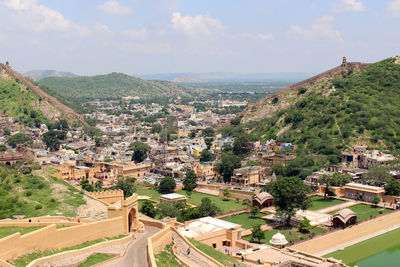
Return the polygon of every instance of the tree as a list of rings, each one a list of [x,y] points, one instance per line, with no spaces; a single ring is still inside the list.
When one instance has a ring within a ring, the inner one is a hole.
[[[143,214],[152,218],[154,218],[156,213],[156,210],[152,202],[148,200],[144,200],[144,201],[140,210]]]
[[[154,125],[153,123],[150,133],[154,134],[156,133],[160,133],[162,131],[162,127],[159,123],[155,123]]]
[[[207,147],[207,149],[210,149],[212,145],[213,139],[214,138],[207,137],[209,138],[205,138],[205,143]]]
[[[0,145],[0,152],[3,152],[7,150],[7,147],[4,145]]]
[[[223,194],[224,198],[228,198],[232,195],[231,194],[228,188],[226,188],[223,190]]]
[[[215,136],[215,132],[213,128],[209,127],[205,128],[202,132],[202,136],[205,137],[213,137]]]
[[[203,162],[209,162],[214,160],[214,156],[209,150],[205,149],[201,151],[200,156],[200,161]]]
[[[215,215],[221,212],[221,209],[213,203],[212,202],[208,197],[202,198],[201,203],[201,204],[198,208],[200,217],[214,216]]]
[[[243,199],[242,203],[246,205],[250,205],[251,204],[251,200],[247,198],[245,199]]]
[[[381,186],[385,184],[392,176],[390,175],[388,167],[379,165],[372,165],[368,167],[368,172],[362,175],[362,178],[365,183],[370,184],[377,186]]]
[[[233,151],[235,155],[241,155],[245,154],[249,151],[248,146],[249,139],[247,134],[242,134],[235,138],[233,145]]]
[[[189,134],[189,138],[191,138],[192,139],[196,137],[197,133],[197,131],[196,130],[192,130]]]
[[[135,178],[129,178],[131,177],[125,178],[121,178],[123,177],[119,178],[118,178],[116,186],[116,188],[121,190],[124,192],[124,196],[125,198],[129,197],[135,193],[136,191],[135,185],[134,184],[136,180]]]
[[[376,207],[381,201],[381,199],[377,197],[375,197],[372,202],[372,204]]]
[[[320,183],[321,184],[327,186],[325,187],[324,198],[326,198],[328,194],[328,196],[334,195],[334,193],[329,190],[329,187],[332,186],[342,186],[352,181],[352,180],[349,174],[345,174],[335,173],[331,175],[328,175],[324,174],[319,181]]]
[[[11,131],[7,128],[5,128],[3,132],[4,135],[11,135]]]
[[[159,213],[161,218],[168,217],[172,218],[177,217],[178,217],[179,213],[179,211],[175,206],[168,202],[162,201],[157,207],[157,212]]]
[[[94,190],[93,186],[90,184],[88,179],[82,179],[80,183],[81,186],[83,190],[90,192],[93,192]]]
[[[253,239],[258,239],[258,243],[261,243],[261,239],[265,238],[265,234],[261,229],[261,225],[255,225],[253,228],[252,233],[251,235]]]
[[[13,135],[7,140],[7,144],[14,148],[16,148],[17,145],[20,144],[27,146],[29,146],[31,145],[33,141],[32,140],[29,136],[26,135],[21,133],[18,133]]]
[[[254,206],[251,208],[250,215],[251,213],[251,218],[255,218],[255,217],[259,212],[260,210],[258,206]]]
[[[132,161],[139,162],[143,162],[147,157],[149,150],[149,146],[139,141],[137,141],[132,143],[131,143],[129,147],[133,150]]]
[[[237,126],[238,125],[241,123],[242,116],[238,116],[236,117],[232,119],[231,118],[230,124],[233,125]]]
[[[98,191],[102,189],[103,183],[101,180],[99,180],[95,182],[94,187],[97,191],[98,189]]]
[[[300,232],[307,233],[311,231],[312,227],[311,223],[310,225],[310,220],[306,217],[304,217],[302,221],[299,224],[299,228]]]
[[[193,191],[194,187],[195,189],[197,185],[196,183],[197,177],[196,173],[192,170],[188,171],[190,172],[187,172],[183,181],[184,189],[185,190],[189,192]]]
[[[235,155],[231,152],[223,152],[221,156],[221,162],[220,162],[216,165],[216,169],[223,177],[224,182],[226,183],[230,182],[234,169],[240,168],[241,166],[241,162],[239,157]]]
[[[158,187],[158,191],[161,193],[170,193],[174,192],[175,187],[176,189],[176,184],[175,179],[169,176],[168,176],[164,178],[160,181],[160,183]]]
[[[286,224],[289,225],[292,216],[294,216],[297,209],[301,209],[305,210],[311,205],[311,201],[306,194],[311,190],[300,178],[296,177],[284,177],[286,178],[281,178],[274,182],[272,188],[271,193],[274,198],[274,204],[276,208],[278,214],[286,216]]]
[[[396,179],[392,178],[391,177],[385,187],[385,193],[386,195],[395,196],[400,196],[400,184]]]
[[[51,130],[42,135],[44,136],[42,138],[42,139],[48,149],[50,149],[50,151],[58,151],[61,143],[60,140],[57,135],[57,132],[53,130]]]

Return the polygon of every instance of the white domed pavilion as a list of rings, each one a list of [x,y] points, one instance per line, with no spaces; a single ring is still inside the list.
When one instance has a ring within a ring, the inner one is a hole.
[[[286,245],[287,243],[288,245],[288,241],[287,241],[285,236],[279,232],[274,235],[273,235],[271,240],[270,241],[271,244],[275,246],[280,247],[280,248]]]

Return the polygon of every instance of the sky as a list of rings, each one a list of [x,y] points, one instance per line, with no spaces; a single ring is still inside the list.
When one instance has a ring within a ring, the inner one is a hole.
[[[22,72],[35,69],[55,69],[61,71],[70,71],[80,75],[90,75],[108,73],[116,71],[132,75],[183,72],[232,72],[237,73],[320,72],[341,64],[341,56],[347,56],[348,61],[374,62],[400,54],[400,0],[246,0],[61,0],[0,0],[0,62],[9,61],[13,68]]]

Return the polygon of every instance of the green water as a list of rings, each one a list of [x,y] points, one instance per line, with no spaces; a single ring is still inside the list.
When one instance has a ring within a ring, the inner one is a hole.
[[[398,248],[393,249],[389,249],[375,255],[371,256],[356,263],[354,264],[360,267],[373,267],[377,266],[394,267],[400,266],[400,248],[396,247]]]

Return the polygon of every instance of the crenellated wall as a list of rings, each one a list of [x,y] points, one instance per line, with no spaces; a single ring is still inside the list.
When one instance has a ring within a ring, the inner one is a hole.
[[[123,200],[124,198],[124,194],[122,190],[106,190],[108,191],[90,192],[85,192],[85,194],[104,203],[108,204],[112,204],[120,200]]]

